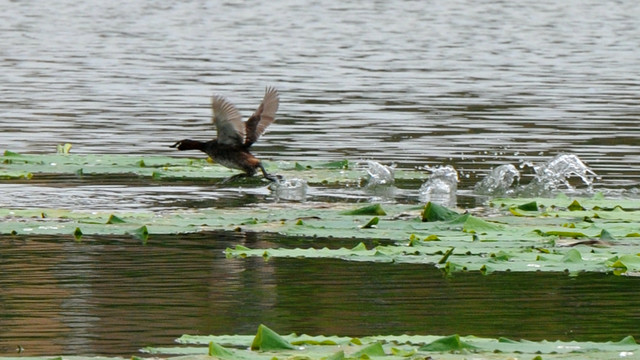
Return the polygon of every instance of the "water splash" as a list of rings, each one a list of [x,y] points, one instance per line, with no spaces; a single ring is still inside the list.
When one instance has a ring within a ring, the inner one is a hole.
[[[294,178],[288,179],[284,178],[270,184],[269,188],[277,200],[305,201],[306,199],[308,187],[307,183],[304,179]]]
[[[490,173],[487,174],[483,180],[476,184],[474,188],[476,193],[484,195],[506,195],[514,192],[512,185],[520,180],[520,173],[513,164],[505,164],[493,168]]]
[[[431,172],[429,179],[419,188],[419,199],[423,202],[428,202],[430,201],[439,204],[452,207],[456,205],[457,202],[456,195],[458,179],[458,173],[452,166],[448,165],[443,167],[432,168],[427,166],[425,169]]]
[[[569,180],[572,177],[578,177],[587,188],[587,192],[591,192],[594,181],[598,178],[597,174],[594,172],[575,155],[571,154],[560,154],[543,164],[537,165],[525,164],[533,167],[535,174],[534,179],[526,186],[522,188],[519,195],[540,195],[552,193],[562,189],[573,191],[577,190],[571,184]]]
[[[570,179],[577,177],[587,186],[587,192],[592,192],[594,182],[599,176],[579,159],[576,155],[570,154],[560,154],[543,164],[522,163],[521,167],[528,166],[532,167],[535,175],[532,181],[519,189],[517,195],[522,196],[534,196],[549,195],[557,192],[561,190],[573,192],[577,189],[570,183]]]
[[[365,169],[368,175],[367,186],[371,187],[382,186],[386,186],[393,185],[394,181],[394,166],[386,166],[379,163],[375,161],[366,161],[367,168]]]

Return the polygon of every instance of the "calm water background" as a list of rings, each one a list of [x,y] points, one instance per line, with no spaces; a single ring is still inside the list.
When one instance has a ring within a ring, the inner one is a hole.
[[[256,153],[268,160],[371,159],[401,167],[453,164],[462,174],[461,190],[469,189],[489,168],[503,163],[541,162],[561,152],[576,154],[601,176],[595,189],[624,196],[636,196],[640,177],[640,106],[640,4],[636,1],[314,1],[227,2],[209,1],[59,1],[0,1],[0,150],[36,153],[52,153],[58,143],[71,142],[75,153],[175,154],[167,146],[177,139],[214,137],[208,104],[211,93],[226,94],[246,116],[257,106],[266,85],[276,85],[282,94],[277,121],[255,147]],[[219,234],[182,239],[168,238],[144,248],[125,239],[97,239],[81,244],[63,239],[2,239],[0,254],[0,354],[10,354],[19,343],[30,353],[128,353],[142,346],[166,344],[183,333],[252,333],[261,321],[281,331],[353,335],[368,333],[449,333],[536,338],[609,339],[637,333],[638,303],[624,293],[638,284],[637,280],[588,275],[572,279],[563,274],[496,275],[486,278],[466,274],[445,280],[431,268],[285,260],[272,262],[222,260],[220,250],[239,239]],[[237,201],[235,191],[201,186],[136,186],[75,183],[1,184],[0,206],[158,208],[181,201]],[[539,280],[552,286],[511,292],[496,300],[496,293]],[[269,201],[268,190],[258,189],[245,202]],[[495,301],[513,305],[496,310]]]

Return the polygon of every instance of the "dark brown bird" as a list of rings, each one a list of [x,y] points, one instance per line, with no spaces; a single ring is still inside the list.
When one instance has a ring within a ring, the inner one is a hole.
[[[276,177],[266,172],[260,160],[249,152],[251,145],[256,142],[270,124],[274,122],[279,103],[279,96],[277,90],[272,87],[267,87],[262,102],[254,113],[247,121],[243,122],[240,114],[234,105],[222,96],[216,95],[212,97],[212,107],[213,113],[212,120],[217,130],[217,138],[206,142],[188,139],[181,140],[170,146],[179,150],[199,150],[204,152],[216,162],[226,167],[241,170],[245,173],[234,176],[252,176],[260,169],[264,177],[272,181],[277,181]]]

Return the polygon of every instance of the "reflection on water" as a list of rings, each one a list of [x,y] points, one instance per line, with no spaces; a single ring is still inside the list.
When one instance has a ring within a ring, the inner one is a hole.
[[[153,236],[145,246],[133,238],[83,237],[81,242],[53,237],[3,237],[0,253],[1,316],[0,356],[13,354],[18,345],[24,347],[24,355],[51,354],[109,354],[130,355],[146,345],[170,345],[180,334],[253,334],[260,322],[282,332],[360,336],[375,334],[471,334],[479,336],[543,339],[611,340],[628,335],[639,336],[636,291],[639,279],[597,274],[583,274],[574,278],[562,273],[504,273],[487,276],[461,273],[449,278],[433,267],[422,265],[354,263],[339,260],[250,258],[241,260],[224,259],[223,249],[240,244],[252,247],[267,247],[276,241],[287,246],[309,246],[309,242],[291,238],[233,233],[209,233],[174,236]],[[346,242],[318,239],[314,246],[342,247]]]
[[[208,98],[214,92],[228,96],[247,117],[269,84],[277,86],[282,94],[277,121],[254,148],[266,161],[335,159],[372,160],[399,168],[452,165],[460,175],[458,202],[491,169],[504,164],[544,163],[559,153],[575,154],[599,175],[593,190],[637,195],[640,168],[638,95],[640,91],[637,20],[640,10],[635,1],[538,1],[527,4],[505,1],[333,1],[299,2],[284,0],[260,2],[54,0],[45,2],[14,1],[5,3],[0,14],[0,148],[20,152],[54,152],[57,143],[72,142],[76,153],[125,153],[188,156],[168,148],[176,139],[213,137]],[[464,334],[555,339],[608,340],[638,334],[635,294],[636,279],[586,275],[570,278],[563,274],[458,274],[449,280],[425,266],[286,259],[225,260],[221,252],[226,246],[275,240],[271,238],[220,233],[152,238],[146,247],[131,239],[86,237],[80,242],[54,238],[0,238],[0,354],[12,354],[18,344],[29,354],[129,354],[141,346],[167,344],[182,333],[253,333],[260,322],[280,331],[349,335],[380,333]],[[115,180],[97,181],[87,178],[82,181],[0,183],[0,206],[87,209],[159,209],[181,207],[220,207],[281,200],[265,187],[227,189],[204,183],[124,184]],[[394,201],[417,201],[419,184],[400,184],[381,195],[363,189],[307,188],[303,196],[314,201],[366,201],[372,197]],[[530,181],[534,173],[522,173],[522,184]]]

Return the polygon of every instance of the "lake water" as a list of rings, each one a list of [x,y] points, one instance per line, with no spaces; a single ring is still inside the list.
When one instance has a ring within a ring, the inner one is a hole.
[[[206,233],[175,236],[154,236],[145,247],[132,238],[102,237],[83,237],[81,243],[56,237],[24,237],[3,239],[0,285],[3,291],[0,297],[2,334],[0,338],[0,355],[15,355],[18,344],[24,348],[24,355],[49,354],[87,354],[132,355],[145,346],[170,346],[181,334],[255,334],[258,324],[263,323],[282,333],[333,334],[356,336],[384,334],[423,334],[446,335],[458,333],[490,337],[606,341],[630,335],[640,336],[637,292],[640,280],[603,274],[582,274],[573,278],[564,273],[507,273],[484,276],[474,273],[460,273],[448,278],[432,266],[420,265],[349,262],[329,259],[272,259],[267,263],[261,258],[234,260],[224,258],[223,249],[238,244],[255,248],[277,244],[309,246],[299,239],[239,233]],[[317,246],[339,246],[335,241],[318,240]],[[352,240],[339,245],[355,245]]]
[[[182,138],[208,139],[216,135],[210,123],[209,97],[215,92],[229,97],[247,117],[257,106],[267,85],[277,86],[282,96],[277,120],[255,146],[255,153],[265,161],[298,160],[370,159],[400,167],[452,165],[461,173],[460,192],[465,193],[495,165],[544,162],[559,153],[576,154],[600,176],[593,188],[614,196],[637,196],[640,179],[640,51],[640,5],[635,1],[348,1],[343,2],[278,0],[267,2],[203,1],[4,1],[0,15],[0,150],[29,153],[55,153],[56,144],[73,143],[73,153],[116,153],[202,156],[175,152],[167,146]],[[25,354],[128,354],[145,345],[165,345],[184,333],[253,333],[261,321],[282,332],[349,335],[401,333],[464,334],[517,337],[607,340],[637,334],[638,302],[626,292],[638,285],[636,280],[598,275],[532,274],[458,275],[448,280],[429,267],[292,260],[223,260],[221,250],[237,241],[275,241],[258,234],[251,240],[227,234],[201,234],[163,240],[143,247],[126,239],[98,238],[79,243],[53,238],[0,238],[0,355],[13,354],[17,344],[25,347]],[[79,181],[1,183],[0,207],[35,207],[147,209],[274,201],[266,187],[243,193],[209,184],[124,184],[111,180],[104,184]],[[337,192],[349,199],[348,190],[316,189],[316,201]],[[517,287],[534,282],[550,284],[544,288]],[[496,310],[497,300],[506,305]]]

